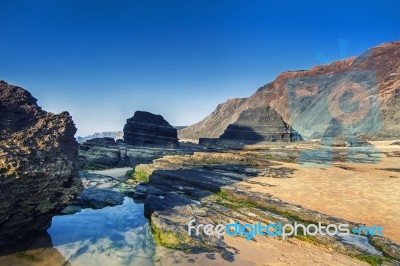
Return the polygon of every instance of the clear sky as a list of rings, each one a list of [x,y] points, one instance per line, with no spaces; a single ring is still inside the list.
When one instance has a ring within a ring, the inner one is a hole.
[[[69,111],[78,127],[78,135],[82,136],[101,131],[121,130],[127,118],[132,116],[135,110],[144,110],[161,114],[173,125],[189,125],[202,119],[228,98],[247,97],[261,86],[273,80],[280,71],[306,69],[318,64],[360,54],[367,49],[384,42],[400,40],[400,1],[326,1],[307,1],[163,0],[126,1],[122,0],[63,0],[39,1],[0,0],[0,79],[23,87],[31,92],[45,110],[57,113],[65,110]],[[340,39],[347,39],[347,49],[340,49]]]

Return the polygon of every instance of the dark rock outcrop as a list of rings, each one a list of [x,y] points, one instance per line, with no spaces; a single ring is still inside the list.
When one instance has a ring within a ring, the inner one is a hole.
[[[267,106],[268,107],[257,107],[248,109],[242,112],[236,122],[229,125],[222,135],[219,138],[223,140],[235,140],[252,143],[256,143],[265,141],[269,142],[282,141],[301,140],[301,136],[292,130],[288,124],[283,119],[275,110]]]
[[[133,117],[128,119],[124,129],[124,140],[120,139],[116,140],[112,137],[94,138],[80,144],[79,149],[79,161],[81,169],[90,170],[94,170],[118,167],[134,167],[139,164],[145,163],[149,163],[153,160],[166,155],[170,155],[188,153],[192,153],[193,148],[186,144],[180,150],[177,135],[177,129],[173,127],[160,115],[155,115],[148,112],[136,111]]]
[[[128,164],[126,160],[126,150],[124,145],[119,145],[113,138],[109,138],[97,138],[91,139],[79,145],[79,158],[80,168],[89,170],[98,169],[103,169],[117,167],[127,166]]]
[[[285,142],[302,140],[302,137],[286,123],[283,119],[275,110],[268,106],[260,106],[245,110],[240,115],[237,121],[229,125],[222,135],[218,139],[208,138],[199,138],[199,144],[209,146],[226,146],[232,148],[236,146],[240,147],[247,144],[256,144],[266,142]]]
[[[78,145],[74,137],[76,129],[72,119],[66,111],[57,115],[43,111],[36,103],[38,101],[27,91],[19,87],[10,85],[0,80],[0,244],[10,243],[20,238],[26,237],[32,233],[46,230],[50,226],[52,215],[61,210],[74,198],[79,194],[83,187],[78,175]]]
[[[133,117],[128,119],[126,124],[123,129],[124,133],[124,140],[127,145],[138,146],[158,147],[175,148],[179,146],[177,135],[177,130],[172,126],[160,115],[156,115],[148,112],[140,111],[136,111]]]
[[[144,163],[149,163],[153,160],[161,157],[167,155],[180,154],[185,152],[180,150],[157,147],[144,147],[127,145],[123,142],[118,140],[116,141],[112,138],[96,138],[87,141],[79,145],[79,164],[81,169],[88,170],[97,170],[118,167],[134,167],[139,164]]]

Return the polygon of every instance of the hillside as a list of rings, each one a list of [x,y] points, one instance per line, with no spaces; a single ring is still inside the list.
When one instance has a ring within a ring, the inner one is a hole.
[[[236,121],[243,110],[259,106],[271,106],[283,117],[286,122],[290,122],[294,128],[307,138],[315,138],[322,137],[336,123],[333,118],[340,121],[341,117],[338,108],[343,103],[336,99],[336,91],[342,91],[349,84],[358,85],[361,89],[361,93],[356,94],[354,99],[344,99],[350,105],[356,100],[362,103],[368,102],[367,111],[357,116],[363,115],[362,121],[354,122],[361,117],[353,117],[352,126],[344,126],[341,130],[361,133],[376,139],[399,137],[400,127],[400,41],[382,44],[368,50],[359,56],[337,61],[326,65],[316,66],[308,70],[282,72],[273,82],[265,85],[257,90],[254,94],[247,98],[231,99],[221,104],[208,116],[199,122],[179,131],[179,139],[197,139],[201,137],[215,138],[220,136],[228,126]],[[300,87],[301,92],[311,96],[309,97],[300,97],[297,91]],[[350,106],[346,117],[359,107]],[[317,88],[314,92],[312,88]]]

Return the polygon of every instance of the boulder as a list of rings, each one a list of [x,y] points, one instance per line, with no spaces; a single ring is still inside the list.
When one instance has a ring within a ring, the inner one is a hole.
[[[32,233],[46,230],[51,224],[52,217],[61,210],[80,193],[83,187],[81,181],[78,177],[78,145],[74,137],[76,129],[71,116],[66,112],[57,115],[43,111],[36,103],[37,101],[29,92],[19,87],[10,85],[0,80],[0,226],[0,244],[7,244],[28,236]]]

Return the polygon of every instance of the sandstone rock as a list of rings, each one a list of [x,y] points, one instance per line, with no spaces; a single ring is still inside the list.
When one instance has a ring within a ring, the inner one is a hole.
[[[52,216],[66,206],[73,199],[77,196],[82,189],[82,184],[78,176],[78,145],[74,137],[76,130],[72,119],[66,111],[58,115],[43,111],[36,103],[36,99],[27,91],[19,87],[10,85],[0,80],[0,228],[0,244],[6,244],[27,236],[32,233],[46,230],[50,226]]]
[[[176,128],[172,127],[161,115],[156,115],[148,112],[140,111],[136,111],[133,117],[128,119],[123,131],[124,131],[124,140],[127,145],[138,146],[160,147],[173,148],[177,148],[179,145],[177,136],[177,132]]]

